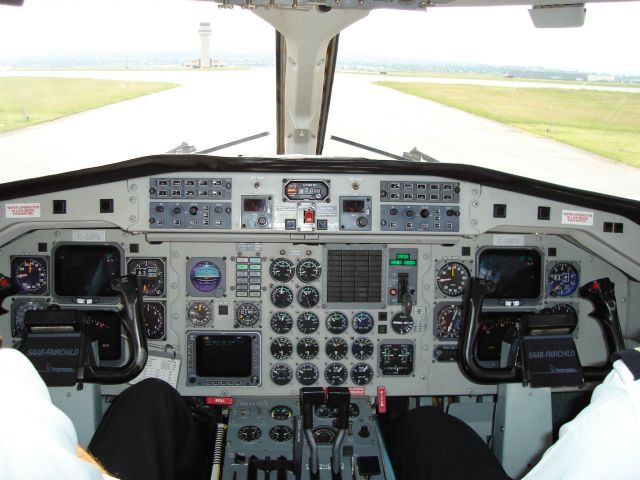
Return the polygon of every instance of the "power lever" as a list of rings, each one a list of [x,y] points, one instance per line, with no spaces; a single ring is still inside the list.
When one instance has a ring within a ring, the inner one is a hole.
[[[324,404],[325,399],[325,395],[323,387],[304,387],[300,389],[300,401],[302,412],[304,434],[310,449],[309,468],[310,476],[311,480],[319,480],[319,464],[318,447],[313,434],[313,415],[314,407]]]

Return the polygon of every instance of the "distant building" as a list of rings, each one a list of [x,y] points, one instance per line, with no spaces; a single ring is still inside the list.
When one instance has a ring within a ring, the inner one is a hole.
[[[587,77],[587,81],[592,82],[614,82],[617,80],[616,79],[614,75],[606,74],[588,74]]]

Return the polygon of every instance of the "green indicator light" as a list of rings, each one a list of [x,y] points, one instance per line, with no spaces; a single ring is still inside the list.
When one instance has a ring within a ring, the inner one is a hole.
[[[411,266],[415,266],[417,265],[417,261],[415,260],[404,260],[403,263],[403,265]]]
[[[249,269],[252,270],[259,270],[261,269],[261,265],[257,264],[251,264],[250,266],[249,264]]]
[[[403,264],[402,260],[390,260],[390,265],[401,265]]]
[[[248,270],[248,265],[246,264],[236,264],[236,269],[239,270]]]
[[[401,260],[409,260],[410,258],[410,254],[402,253],[398,253],[400,254],[396,254],[396,259]]]

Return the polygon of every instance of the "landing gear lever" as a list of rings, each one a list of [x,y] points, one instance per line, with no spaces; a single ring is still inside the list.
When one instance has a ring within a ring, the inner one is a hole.
[[[338,431],[333,444],[332,449],[331,466],[332,480],[341,480],[341,452],[342,446],[349,424],[349,415],[350,393],[348,387],[328,387],[327,394],[327,406],[336,407],[337,411],[337,427]]]

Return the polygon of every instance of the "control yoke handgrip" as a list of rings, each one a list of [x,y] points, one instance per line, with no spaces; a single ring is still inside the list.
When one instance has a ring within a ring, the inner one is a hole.
[[[522,380],[522,372],[515,367],[497,368],[488,369],[479,365],[476,359],[475,353],[480,326],[479,320],[482,309],[482,304],[485,297],[495,289],[494,283],[488,280],[474,277],[469,281],[465,290],[463,302],[463,320],[461,328],[461,335],[459,355],[458,361],[464,373],[468,378],[477,383],[502,383],[517,382]]]
[[[143,323],[143,308],[139,278],[133,274],[121,277],[113,278],[111,282],[111,288],[120,294],[123,307],[121,312],[122,322],[127,334],[127,341],[129,349],[129,358],[126,364],[120,367],[97,367],[86,361],[83,380],[86,382],[106,384],[115,384],[124,383],[136,377],[143,369],[146,363],[148,354],[147,341]]]
[[[592,302],[595,308],[589,315],[601,323],[605,330],[605,335],[611,355],[616,351],[625,349],[624,341],[617,311],[617,305],[615,295],[615,284],[608,278],[602,278],[590,282],[582,286],[579,290],[580,296]]]

